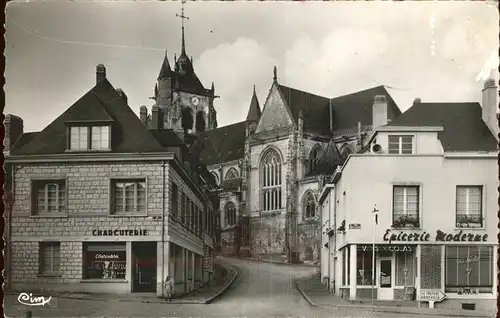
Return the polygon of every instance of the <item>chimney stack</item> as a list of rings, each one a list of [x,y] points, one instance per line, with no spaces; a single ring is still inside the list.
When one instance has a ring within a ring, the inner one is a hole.
[[[128,98],[126,94],[125,94],[121,88],[116,88],[116,91],[119,96],[124,100],[125,104],[129,105],[128,104]]]
[[[498,98],[497,100],[498,92],[498,88],[496,83],[494,79],[490,78],[484,83],[484,87],[482,91],[482,118],[485,123],[496,138],[498,139],[500,137],[498,135],[500,130],[498,124],[497,116],[498,110]]]
[[[155,130],[159,130],[163,129],[164,126],[163,113],[162,109],[160,108],[156,105],[155,104],[152,108],[152,123],[151,128]]]
[[[146,106],[144,105],[143,104],[140,108],[140,118],[143,123],[143,124],[147,126],[148,122],[148,110]]]
[[[373,129],[382,126],[387,125],[388,121],[387,99],[385,95],[378,95],[374,97],[373,107],[372,122]]]
[[[102,64],[98,64],[96,67],[96,84],[99,84],[102,80],[106,78],[106,69],[104,65]]]
[[[413,102],[413,106],[414,106],[421,103],[421,101],[422,103],[421,98],[417,98],[419,97],[415,98]]]
[[[19,117],[8,113],[5,117],[4,124],[5,132],[3,146],[4,144],[4,153],[9,153],[16,141],[20,138],[23,133],[23,120]]]

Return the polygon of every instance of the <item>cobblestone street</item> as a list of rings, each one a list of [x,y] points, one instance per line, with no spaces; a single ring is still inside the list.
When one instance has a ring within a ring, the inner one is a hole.
[[[5,301],[6,313],[7,317],[22,317],[27,310],[32,310],[34,317],[178,317],[327,317],[352,318],[356,317],[391,318],[401,318],[402,314],[394,313],[372,312],[366,309],[352,308],[346,308],[328,309],[316,307],[310,307],[300,294],[295,288],[294,279],[312,275],[313,268],[279,265],[236,260],[227,260],[238,268],[239,274],[236,280],[227,292],[222,295],[220,299],[208,305],[128,302],[110,301],[96,301],[59,298],[51,301],[51,306],[46,308],[24,306],[18,303],[16,295],[8,295]],[[439,316],[413,315],[404,315],[404,317],[435,317]]]

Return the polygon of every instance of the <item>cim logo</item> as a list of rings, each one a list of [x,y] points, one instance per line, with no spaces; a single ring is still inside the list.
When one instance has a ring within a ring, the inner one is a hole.
[[[32,293],[26,294],[28,293],[20,293],[18,297],[18,302],[24,305],[29,306],[44,306],[50,302],[51,298],[51,297],[45,298],[47,297],[41,296],[33,296]]]

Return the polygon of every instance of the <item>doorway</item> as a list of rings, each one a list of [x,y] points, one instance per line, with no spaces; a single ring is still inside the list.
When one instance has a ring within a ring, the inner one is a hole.
[[[132,292],[156,292],[157,272],[157,242],[132,242],[132,279],[133,283],[132,288]]]
[[[392,257],[384,257],[378,259],[377,264],[377,270],[376,268],[378,278],[377,280],[379,283],[377,295],[378,300],[394,300],[394,276],[395,272],[394,268],[393,259]]]

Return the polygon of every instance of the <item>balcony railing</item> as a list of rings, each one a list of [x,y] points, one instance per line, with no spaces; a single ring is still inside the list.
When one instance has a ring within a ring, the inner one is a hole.
[[[406,227],[416,228],[420,226],[419,214],[394,214],[393,219],[393,227],[399,228]]]
[[[461,228],[466,227],[482,227],[483,225],[483,219],[482,215],[473,215],[461,214],[457,214],[456,219],[456,226]]]

